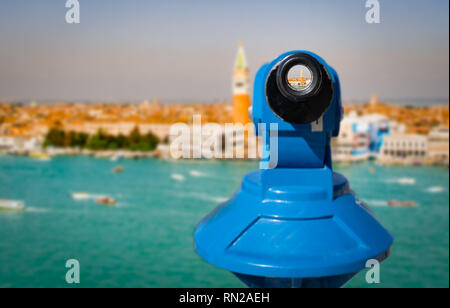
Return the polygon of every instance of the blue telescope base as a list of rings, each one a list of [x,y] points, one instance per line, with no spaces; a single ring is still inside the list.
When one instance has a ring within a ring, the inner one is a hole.
[[[220,205],[199,223],[194,233],[195,249],[200,256],[210,263],[230,271],[249,287],[340,287],[365,267],[368,259],[375,259],[380,262],[389,256],[393,237],[378,221],[368,207],[353,194],[346,178],[325,167],[316,169],[278,169],[258,170],[250,173],[244,177],[241,188],[230,200]]]

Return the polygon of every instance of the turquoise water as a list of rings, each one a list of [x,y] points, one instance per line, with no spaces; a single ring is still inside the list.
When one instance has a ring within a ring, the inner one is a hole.
[[[257,167],[257,163],[192,161],[168,162],[157,160],[123,160],[119,162],[85,157],[62,157],[44,161],[21,157],[0,156],[0,199],[25,200],[28,209],[23,212],[0,212],[0,287],[65,287],[66,260],[74,258],[81,262],[81,287],[239,287],[243,286],[232,274],[205,263],[193,252],[192,235],[196,223],[219,203],[231,196],[238,187],[242,176]],[[381,287],[449,287],[449,169],[435,167],[382,167],[367,163],[348,166],[337,166],[338,170],[348,176],[355,191],[367,201],[382,222],[396,236],[392,255],[381,267]],[[118,202],[118,207],[107,207],[96,204],[93,200],[72,200],[72,192],[83,192],[114,197]],[[385,206],[388,199],[413,200],[419,203],[417,208],[392,208]],[[365,283],[364,273],[360,273],[346,287],[374,287]],[[110,171],[119,164],[124,167],[124,173],[114,174]],[[368,172],[373,165],[375,173]]]

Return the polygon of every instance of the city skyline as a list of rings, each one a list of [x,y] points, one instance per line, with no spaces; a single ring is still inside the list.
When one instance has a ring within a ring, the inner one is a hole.
[[[64,2],[44,1],[33,3],[20,0],[12,2],[0,1],[0,100],[23,101],[29,100],[135,101],[158,98],[162,101],[187,102],[231,101],[232,93],[230,85],[237,42],[242,39],[246,48],[251,81],[260,65],[282,52],[294,49],[308,49],[324,57],[340,74],[344,101],[367,100],[372,93],[378,93],[380,100],[401,101],[421,99],[431,102],[448,100],[448,50],[448,1],[412,1],[407,4],[381,1],[381,25],[366,24],[364,18],[366,12],[365,1],[324,1],[317,3],[313,1],[287,1],[277,2],[259,1],[257,5],[247,2],[212,3],[205,1],[166,3],[151,1],[109,1],[107,6],[99,1],[81,1],[81,23],[77,25],[66,25]],[[298,12],[308,10],[311,14],[301,14],[301,24],[305,24],[314,31],[302,31],[301,36],[283,30],[300,22]],[[421,74],[416,73],[420,64]]]

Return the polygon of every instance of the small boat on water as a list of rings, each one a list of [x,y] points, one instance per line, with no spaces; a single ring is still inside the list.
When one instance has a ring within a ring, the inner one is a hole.
[[[118,166],[116,167],[111,171],[114,173],[119,173],[123,172],[124,168],[122,166]]]
[[[415,178],[411,178],[405,177],[404,178],[400,178],[398,179],[398,183],[404,185],[414,185],[416,183],[416,179]]]
[[[41,160],[46,161],[51,159],[51,156],[49,154],[36,152],[33,152],[29,154],[29,157],[34,158]]]
[[[118,154],[115,155],[110,158],[111,161],[117,161],[122,158],[122,155]]]
[[[117,204],[116,200],[107,196],[101,195],[93,195],[88,193],[82,192],[78,192],[76,193],[72,193],[72,197],[73,199],[78,201],[89,200],[94,200],[96,203],[108,206],[113,206]]]
[[[113,199],[108,197],[99,197],[95,199],[96,202],[103,205],[110,206],[115,206],[117,202]]]
[[[389,202],[388,200],[388,205],[392,207],[416,207],[417,205],[418,204],[414,201],[404,201],[390,200]]]
[[[20,211],[25,209],[25,205],[24,202],[20,201],[12,200],[1,200],[0,198],[0,210],[15,211]]]
[[[444,187],[440,186],[434,186],[429,188],[428,187],[427,192],[432,193],[439,193],[444,191]]]
[[[181,174],[172,174],[171,177],[174,180],[181,182],[185,180],[185,177]]]
[[[80,193],[72,193],[72,198],[75,200],[87,200],[92,198],[92,196],[88,193],[78,192]]]

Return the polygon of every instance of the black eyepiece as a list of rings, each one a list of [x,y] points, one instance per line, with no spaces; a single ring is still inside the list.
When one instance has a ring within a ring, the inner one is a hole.
[[[282,60],[269,74],[266,84],[266,92],[267,100],[271,109],[279,118],[290,123],[297,124],[306,124],[317,120],[323,115],[330,105],[333,97],[333,88],[331,78],[328,72],[319,61],[309,54],[303,53],[295,53]]]
[[[293,54],[282,61],[276,71],[276,79],[277,85],[281,93],[289,100],[299,102],[305,101],[310,97],[317,93],[320,88],[322,81],[321,70],[318,62],[313,57],[306,54]]]

